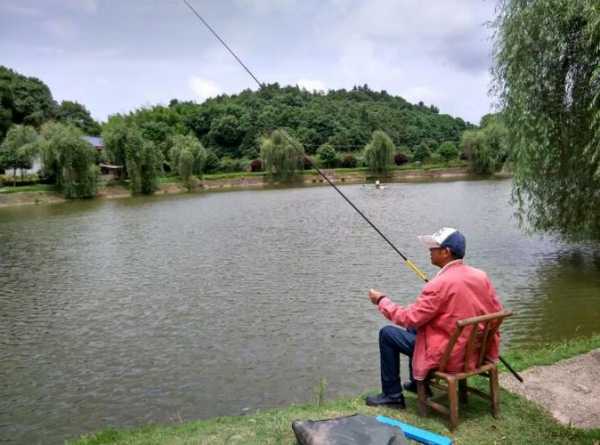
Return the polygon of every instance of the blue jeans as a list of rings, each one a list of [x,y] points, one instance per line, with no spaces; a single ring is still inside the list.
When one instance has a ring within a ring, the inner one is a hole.
[[[399,352],[408,356],[409,364],[410,380],[413,381],[412,370],[412,357],[415,345],[416,331],[411,329],[407,330],[401,329],[395,326],[388,325],[381,329],[379,333],[380,363],[382,392],[387,395],[397,394],[402,392],[402,387],[400,377],[400,361]]]

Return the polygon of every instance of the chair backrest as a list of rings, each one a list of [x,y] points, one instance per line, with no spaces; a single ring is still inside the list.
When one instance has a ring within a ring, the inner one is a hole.
[[[457,341],[464,332],[468,337],[465,349],[464,360],[464,367],[463,372],[469,372],[479,367],[483,364],[491,346],[491,342],[502,321],[507,317],[512,315],[512,311],[508,310],[498,312],[457,321],[456,325],[456,329],[451,337],[438,367],[438,371],[445,372],[447,365]],[[478,357],[475,367],[471,366],[469,358],[478,351]]]

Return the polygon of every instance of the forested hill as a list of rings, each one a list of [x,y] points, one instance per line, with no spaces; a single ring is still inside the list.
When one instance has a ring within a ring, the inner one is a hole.
[[[15,124],[32,126],[38,129],[46,122],[52,120],[71,124],[78,127],[86,134],[95,135],[100,134],[100,126],[91,116],[88,110],[81,104],[71,101],[63,101],[59,104],[54,100],[50,89],[43,81],[34,77],[28,77],[4,66],[0,65],[0,144],[10,127]]]
[[[353,151],[362,149],[368,142],[374,130],[383,129],[392,139],[398,148],[408,151],[422,142],[433,148],[447,140],[458,144],[462,132],[473,126],[459,118],[440,113],[435,106],[426,106],[422,103],[414,105],[400,97],[391,95],[384,91],[378,92],[372,90],[366,85],[347,90],[331,90],[326,93],[309,92],[297,87],[281,87],[275,82],[256,92],[246,90],[236,95],[224,95],[206,101],[200,105],[173,100],[169,106],[136,111],[128,116],[143,127],[149,120],[164,121],[168,114],[175,112],[181,122],[198,136],[205,146],[212,148],[219,156],[242,157],[252,158],[257,156],[257,138],[276,128],[285,128],[303,143],[307,152],[312,153],[322,144],[329,143],[338,151]]]
[[[392,139],[399,151],[409,153],[420,144],[435,152],[442,142],[458,143],[464,130],[473,126],[461,119],[440,113],[434,105],[412,104],[400,97],[372,90],[366,85],[347,90],[331,90],[326,93],[306,91],[297,87],[281,87],[275,82],[257,91],[246,90],[236,95],[222,95],[199,104],[195,102],[172,100],[168,106],[158,105],[133,111],[125,116],[113,115],[103,127],[110,126],[110,121],[123,119],[130,124],[137,124],[145,138],[155,143],[166,156],[173,135],[193,132],[203,144],[219,157],[244,158],[258,158],[259,138],[278,128],[284,128],[304,145],[306,152],[313,153],[324,143],[330,143],[339,153],[362,150],[375,130],[384,130]],[[85,134],[100,135],[101,129],[84,105],[71,101],[55,102],[48,86],[41,80],[23,75],[0,65],[0,143],[12,124],[27,124],[39,129],[43,123],[52,120],[71,124],[80,128]]]

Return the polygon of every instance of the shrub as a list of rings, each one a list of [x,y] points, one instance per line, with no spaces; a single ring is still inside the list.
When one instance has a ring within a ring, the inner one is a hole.
[[[322,144],[317,151],[318,158],[319,156],[320,163],[323,167],[330,168],[336,168],[338,161],[338,157],[336,152],[332,145],[328,144]]]
[[[397,153],[394,157],[394,163],[398,166],[400,166],[409,162],[409,159],[407,155],[403,153]]]
[[[433,152],[428,160],[428,161],[433,164],[439,164],[443,162],[444,162],[444,158],[440,155],[440,153],[435,152],[434,154]]]
[[[13,185],[20,186],[31,185],[39,183],[40,179],[37,174],[30,174],[20,175],[15,178],[11,175],[0,175],[0,186],[9,186]]]
[[[263,163],[261,159],[255,159],[251,161],[250,166],[250,171],[253,172],[258,172],[263,171]]]
[[[220,166],[220,162],[218,156],[211,150],[207,150],[207,154],[204,166],[204,171],[208,173],[212,173],[217,171],[218,170]]]
[[[414,161],[417,161],[422,162],[426,160],[431,156],[431,152],[429,147],[425,142],[421,142],[417,147],[415,147],[413,158]]]
[[[346,154],[343,158],[341,162],[341,167],[346,168],[354,168],[357,166],[358,162],[355,156],[351,154]]]
[[[458,150],[456,146],[453,142],[447,141],[440,145],[438,152],[441,157],[446,161],[449,161],[457,158],[458,154]]]
[[[223,157],[220,162],[219,171],[228,173],[239,172],[245,171],[249,161],[242,159],[234,159],[227,157]]]

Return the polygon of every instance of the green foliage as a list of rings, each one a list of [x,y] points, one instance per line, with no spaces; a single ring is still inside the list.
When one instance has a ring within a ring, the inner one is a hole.
[[[347,154],[345,155],[344,155],[341,161],[341,167],[344,168],[353,168],[357,167],[358,163],[358,161],[354,155],[352,154]]]
[[[132,125],[129,125],[121,115],[116,115],[109,117],[108,121],[104,126],[102,132],[102,136],[109,161],[115,165],[125,166],[125,171],[128,175],[127,162],[127,153],[134,151],[141,146],[143,142],[143,138],[138,128]]]
[[[429,159],[431,155],[431,150],[429,146],[424,142],[421,142],[415,147],[413,155],[413,161],[422,162],[423,162]]]
[[[191,166],[191,174],[201,176],[207,159],[208,154],[206,150],[197,138],[191,134],[189,135],[177,135],[172,138],[172,146],[169,152],[169,158],[172,169],[178,171],[179,158],[184,151],[190,151],[192,163]]]
[[[458,150],[456,144],[450,141],[446,141],[439,146],[438,153],[444,161],[449,161],[458,158]]]
[[[41,132],[43,139],[40,144],[45,171],[54,178],[57,186],[63,193],[66,198],[86,198],[95,197],[97,184],[97,169],[93,147],[87,142],[81,138],[82,134],[80,130],[70,125],[50,122],[44,125]]]
[[[150,141],[144,141],[137,161],[139,164],[139,174],[138,172],[132,177],[132,181],[139,176],[139,185],[140,183],[139,193],[145,194],[147,195],[152,194],[159,189],[159,177],[162,172],[162,166],[164,159],[159,149]],[[134,194],[139,190],[133,190]]]
[[[278,128],[285,128],[289,135],[301,142],[308,153],[314,154],[321,145],[329,142],[337,152],[359,151],[367,144],[373,131],[379,129],[384,130],[396,145],[414,146],[425,139],[459,142],[462,131],[473,126],[460,119],[433,112],[431,107],[420,107],[409,103],[400,97],[395,97],[383,92],[373,91],[366,85],[347,90],[333,90],[325,94],[316,94],[294,87],[281,87],[277,84],[270,84],[256,92],[247,90],[235,95],[223,95],[200,104],[172,101],[169,107],[159,106],[138,110],[125,117],[143,129],[145,122],[164,122],[176,134],[185,134],[191,130],[202,143],[219,157],[242,158],[256,158],[260,149],[261,137]]]
[[[265,170],[271,178],[284,181],[293,179],[297,174],[297,170],[303,167],[304,150],[302,145],[297,140],[293,138],[283,129],[279,129],[272,132],[270,137],[264,137],[261,142],[261,157],[265,164]]]
[[[242,159],[236,159],[228,157],[224,157],[220,160],[218,169],[219,171],[228,173],[235,172],[241,172],[246,171],[249,165],[248,160]]]
[[[0,146],[0,167],[4,170],[13,169],[13,177],[16,177],[16,169],[27,169],[31,168],[33,157],[36,155],[38,135],[33,127],[22,125],[14,125],[9,130],[3,142]]]
[[[535,1],[505,0],[501,5],[496,25],[495,69],[496,89],[499,95],[509,133],[514,175],[513,197],[523,222],[527,221],[533,229],[557,232],[570,238],[587,238],[600,240],[600,219],[597,212],[600,207],[600,90],[600,12],[597,0],[541,0]]]
[[[365,161],[370,171],[381,174],[387,173],[390,169],[396,148],[389,136],[383,130],[377,130],[372,133],[371,141],[365,146]]]
[[[500,170],[504,164],[508,156],[508,133],[506,128],[501,121],[493,121],[488,123],[485,128],[478,130],[470,130],[463,133],[461,144],[462,149],[467,158],[470,162],[470,168],[475,174],[488,175]]]
[[[38,128],[45,122],[54,116],[57,106],[47,85],[38,79],[33,77],[26,77],[4,66],[0,66],[0,141],[2,141],[10,125],[14,123],[19,124],[30,125]]]
[[[204,168],[204,172],[208,173],[212,173],[216,172],[219,168],[220,166],[220,162],[218,156],[211,150],[207,150],[207,154],[205,163]]]
[[[240,125],[237,117],[233,115],[226,115],[212,121],[209,137],[215,146],[219,147],[222,154],[236,157],[240,156],[239,146],[244,135],[240,129]]]
[[[318,158],[319,156],[320,163],[323,167],[330,168],[335,168],[337,165],[339,160],[336,152],[332,145],[328,144],[322,144],[317,151]]]
[[[145,140],[140,129],[133,123],[127,122],[123,116],[118,115],[110,117],[102,132],[106,151],[109,159],[113,164],[125,166],[125,171],[130,181],[130,189],[132,193],[150,194],[158,189],[158,177],[161,172],[164,159],[160,149],[151,141]]]
[[[67,124],[70,124],[82,130],[83,134],[96,136],[100,135],[101,130],[100,126],[91,116],[89,111],[81,103],[70,101],[62,101],[56,111],[56,119],[60,122]]]

